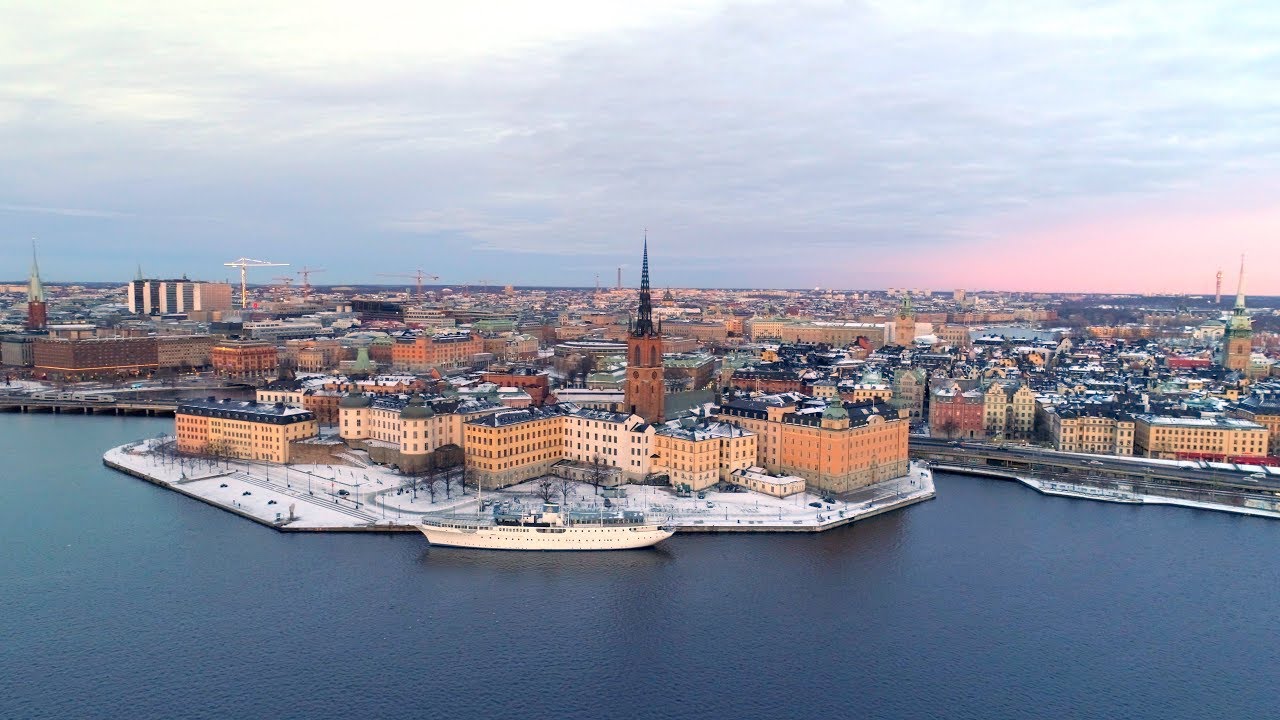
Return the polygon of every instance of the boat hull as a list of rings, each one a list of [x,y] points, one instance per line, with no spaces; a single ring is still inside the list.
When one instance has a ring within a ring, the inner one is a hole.
[[[539,551],[589,551],[634,549],[650,547],[670,537],[675,530],[654,525],[643,525],[619,527],[582,526],[547,528],[520,526],[499,526],[472,528],[425,525],[420,525],[419,529],[432,545],[451,547],[485,549]]]

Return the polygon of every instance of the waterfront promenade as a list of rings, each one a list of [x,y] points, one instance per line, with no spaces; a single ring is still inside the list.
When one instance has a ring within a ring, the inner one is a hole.
[[[376,465],[279,465],[239,460],[218,461],[178,457],[166,451],[168,438],[154,438],[110,449],[102,457],[106,466],[281,531],[338,532],[412,532],[422,516],[477,513],[478,507],[474,486],[461,487],[455,476],[447,483],[438,479],[433,494],[423,478],[406,477]],[[756,492],[707,492],[704,497],[679,498],[667,487],[625,486],[626,496],[609,499],[612,509],[639,510],[676,526],[679,532],[820,532],[898,509],[935,497],[932,473],[921,465],[913,465],[910,475],[870,486],[827,502],[810,492],[779,499]],[[495,502],[512,501],[533,508],[541,502],[533,481],[495,491],[485,491],[484,498]],[[597,507],[605,501],[590,485],[577,484],[567,498],[571,507]]]

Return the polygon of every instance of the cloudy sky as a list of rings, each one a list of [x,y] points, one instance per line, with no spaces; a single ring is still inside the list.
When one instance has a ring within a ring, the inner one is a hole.
[[[361,282],[420,267],[449,283],[574,284],[637,280],[640,238],[648,227],[656,285],[880,288],[888,286],[1209,293],[1220,265],[1232,290],[1240,253],[1249,255],[1251,292],[1280,294],[1280,12],[1260,2],[812,2],[634,1],[278,3],[234,0],[194,4],[141,0],[81,4],[0,1],[0,278],[24,276],[32,237],[38,238],[46,279],[126,280],[139,262],[148,276],[230,277],[221,264],[242,255],[328,269],[316,282]]]

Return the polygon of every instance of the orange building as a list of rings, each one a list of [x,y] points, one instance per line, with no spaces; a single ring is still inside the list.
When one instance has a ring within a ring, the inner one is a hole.
[[[456,332],[433,335],[420,333],[407,334],[396,339],[392,347],[391,356],[392,365],[397,368],[413,371],[421,371],[436,367],[456,366],[470,363],[475,355],[484,352],[484,343],[480,337],[470,332]]]
[[[276,347],[268,341],[229,339],[215,344],[210,350],[210,362],[216,374],[234,378],[256,378],[267,377],[275,373],[278,367],[278,360]]]
[[[178,407],[175,416],[177,446],[180,453],[287,463],[290,459],[290,443],[318,436],[318,426],[314,414],[305,410],[278,404],[273,405],[225,400],[219,401],[210,399],[205,401],[188,401]]]
[[[721,419],[734,421],[757,435],[757,464],[772,472],[803,477],[809,487],[832,492],[846,492],[877,482],[908,474],[908,422],[900,418],[898,411],[882,403],[873,402],[845,405],[837,400],[830,403],[793,394],[783,394],[748,400],[736,400],[725,403],[720,410]]]

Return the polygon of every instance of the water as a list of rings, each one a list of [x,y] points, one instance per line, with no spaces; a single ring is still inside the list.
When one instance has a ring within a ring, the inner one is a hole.
[[[1280,584],[1280,526],[1278,522],[1173,508],[1141,508],[1048,497],[1002,482],[940,475],[938,500],[819,536],[676,536],[660,550],[604,554],[519,554],[428,548],[421,537],[281,534],[101,467],[101,449],[169,428],[169,420],[7,415],[0,418],[0,544],[0,718],[347,718],[735,718],[869,717],[902,718],[1276,718],[1273,680],[1280,675],[1274,600]]]

